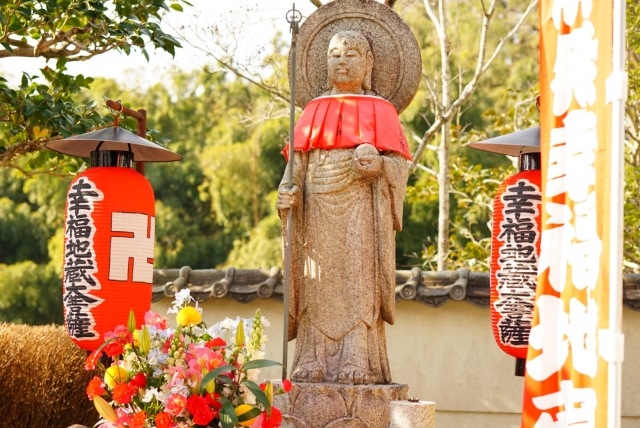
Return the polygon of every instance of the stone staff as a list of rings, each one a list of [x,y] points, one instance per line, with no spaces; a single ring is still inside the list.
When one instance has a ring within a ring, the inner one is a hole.
[[[293,62],[292,75],[290,79],[291,88],[290,103],[290,136],[288,162],[288,189],[293,190],[293,174],[295,158],[294,153],[295,102],[295,69],[296,47],[296,40],[300,22],[302,17],[299,11],[296,10],[294,2],[292,8],[287,15],[287,20],[290,24],[290,30],[292,37],[290,50]],[[289,208],[286,232],[285,261],[284,284],[284,317],[283,340],[283,356],[282,379],[287,379],[288,352],[288,332],[289,310],[289,297],[291,256],[292,210]]]

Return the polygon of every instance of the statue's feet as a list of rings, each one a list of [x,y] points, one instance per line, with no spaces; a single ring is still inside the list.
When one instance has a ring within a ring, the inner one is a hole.
[[[365,384],[369,384],[371,379],[369,373],[365,370],[360,367],[353,365],[346,365],[339,371],[338,378],[339,383],[346,384],[361,385]]]
[[[313,363],[311,364],[303,365],[295,371],[292,375],[292,379],[294,382],[311,383],[318,383],[322,382],[324,378],[324,374],[322,370],[319,365]]]

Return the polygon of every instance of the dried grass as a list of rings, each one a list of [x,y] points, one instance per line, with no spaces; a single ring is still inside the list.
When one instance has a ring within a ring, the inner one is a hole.
[[[85,391],[89,380],[95,375],[100,374],[84,371],[83,366],[87,353],[78,347],[69,339],[63,326],[29,326],[1,323],[0,328],[0,428],[65,428],[74,424],[81,424],[92,426],[99,418],[92,402],[88,401]]]

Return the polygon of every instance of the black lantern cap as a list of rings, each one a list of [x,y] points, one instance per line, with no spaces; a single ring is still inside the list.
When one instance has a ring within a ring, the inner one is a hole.
[[[135,134],[117,126],[111,127],[46,143],[44,147],[57,152],[83,158],[90,158],[93,151],[109,151],[132,152],[134,162],[169,162],[182,160],[182,156],[164,148]]]
[[[540,153],[540,126],[528,129],[508,134],[482,141],[471,143],[468,146],[475,149],[500,154],[517,157],[522,154],[531,153]]]

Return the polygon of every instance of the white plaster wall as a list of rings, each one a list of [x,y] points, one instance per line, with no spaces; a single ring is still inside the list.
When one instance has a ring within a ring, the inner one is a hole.
[[[515,359],[503,353],[495,343],[491,330],[489,310],[479,308],[464,302],[450,302],[439,308],[430,308],[415,302],[400,301],[397,305],[396,325],[387,327],[387,346],[394,382],[409,384],[409,394],[437,404],[437,428],[519,428],[522,398],[523,378],[514,376]],[[272,299],[257,299],[248,304],[241,304],[229,299],[211,299],[202,304],[205,322],[210,325],[227,317],[252,317],[258,307],[272,324],[266,331],[268,337],[266,358],[281,361],[282,355],[282,304]],[[640,428],[640,371],[638,365],[640,358],[640,313],[624,309],[625,359],[623,366],[623,387],[622,398],[623,428]],[[151,307],[164,315],[171,304],[171,299],[164,299]],[[264,369],[261,378],[280,378],[282,372],[277,368]],[[289,361],[293,359],[294,341],[289,346]]]

